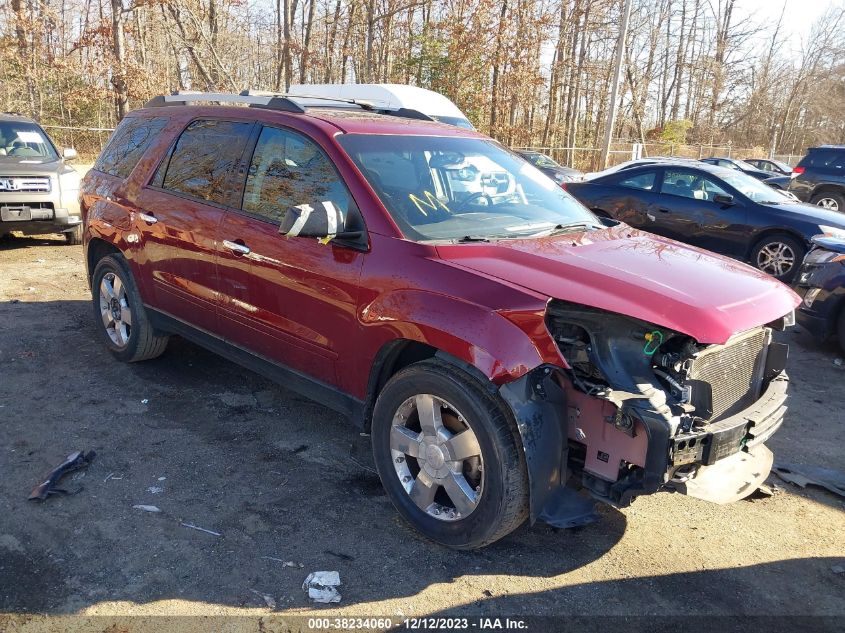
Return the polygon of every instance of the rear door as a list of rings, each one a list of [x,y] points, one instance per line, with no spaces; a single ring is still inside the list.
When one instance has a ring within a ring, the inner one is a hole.
[[[667,167],[664,171],[661,188],[661,202],[657,210],[666,235],[719,253],[740,257],[745,253],[748,238],[747,209],[743,200],[737,198],[733,191],[720,180],[702,171],[681,168]],[[714,199],[716,195],[730,195],[735,199],[733,204],[716,203]]]
[[[138,194],[139,225],[146,260],[143,264],[152,283],[154,308],[201,329],[211,332],[217,331],[218,278],[216,269],[217,231],[227,206],[232,200],[232,171],[240,158],[254,126],[252,122],[209,119],[193,120],[180,135],[148,184]]]
[[[310,238],[288,237],[279,234],[280,222],[287,208],[304,204],[315,206],[328,200],[347,216],[359,213],[350,193],[325,151],[312,139],[290,128],[265,126],[260,131],[245,174],[242,202],[225,215],[219,231],[220,319],[227,340],[258,355],[284,365],[325,383],[336,384],[336,365],[340,354],[351,346],[357,331],[356,307],[360,274],[366,246],[358,247],[331,242],[326,245]]]

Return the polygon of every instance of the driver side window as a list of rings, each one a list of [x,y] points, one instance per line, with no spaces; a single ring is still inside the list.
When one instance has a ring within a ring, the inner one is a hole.
[[[661,187],[661,193],[711,202],[716,195],[729,195],[722,188],[709,178],[698,173],[685,171],[667,169],[664,173],[663,183]]]
[[[328,156],[314,143],[298,133],[278,128],[263,127],[253,154],[245,187],[242,207],[244,211],[264,217],[276,223],[280,223],[287,209],[304,204],[312,205],[321,202],[331,202],[346,217],[353,203],[349,192]]]

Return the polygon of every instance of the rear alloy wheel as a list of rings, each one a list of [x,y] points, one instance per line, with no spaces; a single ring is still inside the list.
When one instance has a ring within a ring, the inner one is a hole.
[[[472,549],[492,543],[518,527],[527,518],[528,498],[527,472],[512,418],[504,403],[476,379],[457,367],[429,360],[408,366],[391,378],[378,397],[373,414],[372,435],[374,459],[385,490],[400,514],[415,528],[434,541],[457,549]]]
[[[168,343],[168,337],[154,330],[147,316],[143,303],[125,259],[119,253],[104,257],[97,263],[92,278],[92,304],[95,317],[101,337],[112,354],[121,361],[134,362],[155,358],[163,353]]]
[[[845,212],[845,196],[839,193],[833,192],[823,192],[812,197],[812,204],[814,204],[828,210],[840,212]]]
[[[786,235],[774,235],[765,238],[758,243],[752,254],[752,262],[758,269],[771,275],[781,281],[788,282],[794,277],[804,257],[805,249],[796,239]]]

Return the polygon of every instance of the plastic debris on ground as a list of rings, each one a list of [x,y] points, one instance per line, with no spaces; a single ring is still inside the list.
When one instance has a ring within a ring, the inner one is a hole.
[[[310,599],[315,602],[320,603],[336,603],[341,601],[341,595],[337,589],[341,584],[339,572],[335,571],[317,571],[309,574],[306,578],[302,586],[303,590],[307,591]]]
[[[188,528],[209,534],[218,537],[222,536],[220,533],[201,527],[189,523],[181,522],[180,523],[181,526]]]
[[[791,463],[778,463],[773,466],[772,471],[783,480],[797,485],[803,488],[810,484],[825,488],[835,494],[845,497],[845,472],[816,466]]]
[[[138,509],[147,512],[156,513],[160,513],[161,511],[157,506],[151,505],[147,505],[140,504],[131,506],[135,509]]]
[[[250,591],[260,597],[264,602],[268,608],[272,609],[276,608],[277,604],[274,598],[270,595],[262,593],[251,588]]]
[[[31,492],[28,498],[30,500],[42,501],[52,494],[75,494],[81,491],[82,486],[73,491],[57,488],[58,483],[66,474],[83,468],[89,465],[96,455],[95,451],[77,451],[67,456],[64,461],[49,472],[42,481]]]

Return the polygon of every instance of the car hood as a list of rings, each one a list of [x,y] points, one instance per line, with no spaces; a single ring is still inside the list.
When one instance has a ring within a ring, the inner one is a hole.
[[[800,202],[792,203],[787,202],[774,205],[765,205],[780,214],[788,215],[796,219],[802,219],[811,223],[845,229],[845,214],[835,211],[831,211],[815,205]]]
[[[55,174],[62,174],[75,171],[71,166],[66,164],[63,160],[46,160],[35,157],[22,157],[0,156],[0,176],[31,176],[40,175],[47,176]]]
[[[609,229],[537,239],[504,240],[490,243],[447,245],[438,246],[438,255],[451,264],[476,271],[531,290],[545,296],[622,314],[690,335],[702,344],[722,344],[735,334],[773,321],[792,311],[800,302],[798,296],[780,282],[742,263],[699,249],[620,225]]]

